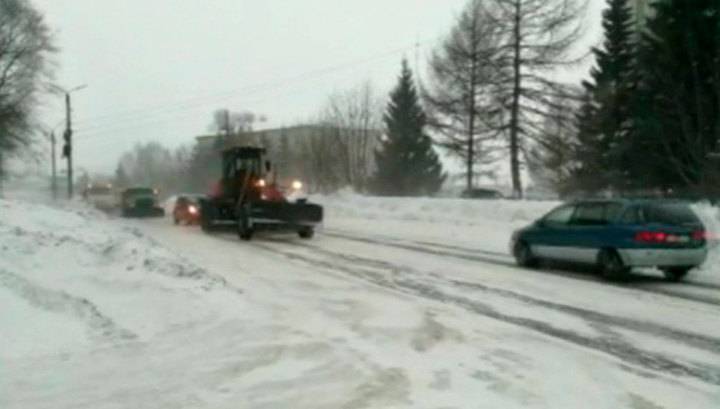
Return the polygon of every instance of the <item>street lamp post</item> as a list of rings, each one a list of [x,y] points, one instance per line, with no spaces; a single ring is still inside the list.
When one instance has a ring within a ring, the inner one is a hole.
[[[68,178],[67,180],[68,198],[72,200],[73,194],[73,168],[72,145],[72,120],[71,115],[72,111],[71,104],[71,93],[86,88],[88,85],[81,85],[68,90],[55,85],[54,84],[53,88],[65,94],[66,118],[66,128],[63,135],[65,142],[63,149],[63,155],[67,160],[67,168]]]

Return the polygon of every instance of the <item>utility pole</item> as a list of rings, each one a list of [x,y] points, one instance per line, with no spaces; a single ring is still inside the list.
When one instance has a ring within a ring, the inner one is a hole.
[[[78,86],[69,90],[53,85],[52,87],[65,95],[66,117],[66,128],[63,135],[65,143],[63,147],[62,156],[67,159],[67,182],[68,198],[72,200],[73,194],[73,168],[72,145],[72,121],[71,117],[72,111],[70,94],[75,91],[78,91],[87,87],[87,85]]]
[[[53,130],[50,134],[51,146],[51,152],[52,158],[51,156],[52,176],[51,185],[53,201],[57,199],[57,184],[56,161],[56,142],[55,133]]]
[[[3,158],[3,152],[1,148],[0,151],[0,198],[4,197],[3,196],[3,181],[4,177]]]
[[[66,116],[66,127],[64,135],[65,144],[63,148],[63,154],[67,159],[67,173],[68,175],[67,180],[68,198],[72,200],[73,194],[73,178],[72,145],[72,131],[71,108],[71,103],[70,92],[65,92]]]

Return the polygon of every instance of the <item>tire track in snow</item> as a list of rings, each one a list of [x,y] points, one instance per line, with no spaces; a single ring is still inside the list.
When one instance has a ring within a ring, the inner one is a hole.
[[[440,256],[508,267],[517,268],[516,264],[510,256],[495,252],[489,252],[477,250],[481,255],[465,254],[443,250],[441,246],[429,246],[418,244],[421,242],[413,242],[407,243],[400,241],[385,239],[380,239],[358,236],[330,231],[323,234],[327,236],[369,244],[392,247],[411,251]],[[720,300],[716,297],[706,297],[699,295],[680,292],[665,288],[650,287],[642,286],[642,281],[656,283],[665,281],[660,279],[648,278],[637,276],[638,283],[633,283],[633,286],[603,282],[604,285],[615,285],[630,290],[647,292],[690,301],[716,306],[720,306]],[[566,278],[591,282],[596,282],[600,280],[594,276],[571,274],[569,272],[543,269],[537,272],[548,274],[555,274]],[[714,295],[718,292],[713,290],[713,285],[707,286],[695,283],[672,283],[673,286],[686,286],[704,288]]]
[[[104,315],[95,304],[84,298],[77,297],[62,291],[51,290],[36,284],[16,274],[0,269],[0,285],[10,290],[37,308],[56,313],[61,313],[84,322],[94,334],[105,338],[127,340],[136,339],[137,335],[126,329],[118,327],[112,319]]]
[[[572,343],[580,347],[595,350],[615,357],[626,363],[630,363],[651,371],[694,378],[713,385],[720,385],[720,367],[698,363],[680,362],[658,353],[644,350],[615,338],[596,338],[580,334],[570,330],[555,327],[546,322],[504,313],[487,304],[462,296],[444,292],[436,286],[406,277],[399,277],[406,269],[402,267],[392,270],[390,274],[374,271],[379,265],[377,259],[365,264],[367,268],[358,267],[350,268],[347,262],[358,263],[363,259],[353,255],[348,258],[337,257],[337,261],[313,258],[290,251],[286,251],[276,246],[254,243],[255,247],[280,255],[290,260],[327,269],[333,272],[341,272],[382,287],[431,300],[454,305],[483,316],[503,322],[521,327],[564,341]]]
[[[434,279],[442,281],[454,286],[469,288],[491,294],[520,301],[528,304],[561,312],[580,318],[587,321],[591,321],[671,339],[700,349],[720,355],[720,339],[700,334],[675,329],[655,323],[643,321],[606,314],[595,311],[541,299],[506,289],[484,285],[479,283],[448,279],[436,274],[430,274]],[[332,258],[338,258],[349,262],[392,271],[400,271],[418,277],[425,274],[409,267],[397,265],[389,262],[342,253],[333,252],[317,246],[301,243],[288,242],[288,244],[309,249],[316,253],[320,253]]]

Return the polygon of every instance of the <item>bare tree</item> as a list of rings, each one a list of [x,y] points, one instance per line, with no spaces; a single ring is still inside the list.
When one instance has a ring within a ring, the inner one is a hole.
[[[494,94],[495,85],[507,75],[502,75],[503,65],[496,60],[501,56],[503,28],[494,21],[480,0],[472,0],[458,18],[456,25],[448,37],[433,55],[430,62],[430,85],[422,91],[430,119],[429,125],[441,135],[439,144],[466,162],[466,186],[469,190],[474,184],[474,178],[479,172],[474,169],[476,165],[488,165],[496,160],[497,147],[491,141],[496,141],[505,130],[501,125],[502,108],[500,110],[501,101],[497,101]]]
[[[583,35],[583,18],[587,5],[587,0],[494,0],[486,2],[485,11],[496,27],[502,27],[502,42],[499,49],[502,53],[494,60],[499,74],[495,90],[504,110],[509,112],[505,125],[509,132],[509,147],[514,195],[522,198],[521,157],[526,139],[538,139],[542,134],[543,118],[552,115],[552,110],[556,108],[555,97],[567,95],[565,85],[551,78],[558,68],[579,63],[589,54],[585,53],[578,55],[574,48]]]
[[[562,193],[569,188],[568,184],[573,172],[574,160],[575,160],[574,151],[576,143],[577,127],[575,115],[579,108],[581,89],[575,89],[567,97],[561,96],[554,97],[553,106],[543,120],[542,132],[533,144],[524,150],[524,154],[530,177],[533,181],[535,186],[541,190]]]
[[[43,86],[51,77],[50,57],[55,51],[48,28],[45,23],[42,15],[26,0],[0,0],[0,152],[8,153],[29,142],[31,134],[31,118],[38,94]],[[0,177],[4,174],[0,168]]]
[[[339,160],[342,179],[346,184],[360,190],[365,189],[373,166],[373,152],[377,139],[380,135],[382,111],[382,105],[369,82],[348,91],[331,95],[323,112],[320,120],[326,137],[325,144],[331,141],[335,149],[335,154]]]
[[[315,132],[302,138],[299,142],[300,144],[297,157],[300,170],[300,174],[309,184],[312,188],[323,193],[327,193],[335,191],[347,184],[342,172],[345,164],[338,154],[335,143],[337,130],[333,128],[320,126],[316,128]]]
[[[210,131],[220,136],[217,140],[218,148],[222,148],[231,141],[236,142],[238,138],[244,135],[250,135],[255,129],[256,125],[266,121],[266,117],[249,111],[233,111],[226,109],[220,109],[213,112],[213,116],[212,121],[209,127]],[[261,141],[250,138],[243,143],[251,145],[259,144]]]

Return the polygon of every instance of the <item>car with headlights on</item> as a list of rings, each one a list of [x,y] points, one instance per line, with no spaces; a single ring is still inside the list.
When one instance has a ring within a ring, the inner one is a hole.
[[[570,203],[559,206],[531,225],[514,233],[510,245],[517,264],[524,267],[536,267],[542,260],[548,260],[595,265],[601,274],[607,279],[621,279],[634,268],[651,267],[660,269],[669,280],[678,281],[684,278],[690,270],[703,264],[707,256],[708,235],[703,225],[688,203],[678,201],[618,199],[614,200],[589,200]]]
[[[188,225],[199,224],[201,215],[200,214],[200,200],[205,196],[201,195],[179,195],[175,198],[172,213],[173,222],[177,225],[181,223]]]

